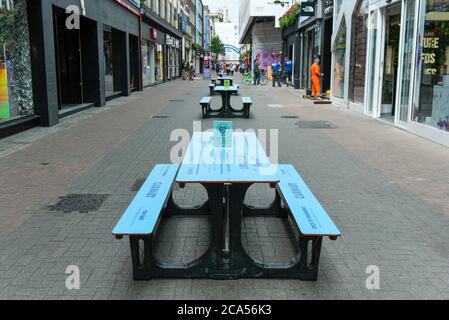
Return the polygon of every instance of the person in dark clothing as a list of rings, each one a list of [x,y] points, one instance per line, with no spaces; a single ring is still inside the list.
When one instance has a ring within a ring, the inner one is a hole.
[[[260,64],[258,59],[256,58],[254,62],[254,85],[260,85],[261,73]]]
[[[285,80],[287,87],[288,87],[292,80],[292,68],[293,70],[292,61],[288,58],[290,57],[286,57],[285,59],[284,68],[284,74]]]

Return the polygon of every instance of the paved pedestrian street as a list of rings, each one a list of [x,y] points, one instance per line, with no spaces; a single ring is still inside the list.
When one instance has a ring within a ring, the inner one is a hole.
[[[0,140],[0,299],[346,299],[449,299],[449,149],[356,112],[332,105],[315,105],[303,99],[299,92],[289,88],[241,86],[239,95],[252,97],[251,119],[234,119],[234,129],[278,130],[279,163],[293,164],[342,232],[342,237],[336,241],[324,240],[317,283],[294,280],[198,280],[184,279],[133,281],[129,240],[115,240],[112,230],[152,168],[159,163],[170,163],[171,149],[180,141],[171,141],[172,133],[179,129],[193,131],[200,121],[202,131],[213,127],[213,119],[203,120],[199,101],[209,94],[208,81],[197,79],[193,81],[176,80],[109,102],[106,107],[87,110],[64,119],[56,126],[49,128],[40,127]],[[189,218],[173,217],[162,221],[155,252],[162,262],[189,262],[206,251],[211,237],[208,217]],[[294,236],[287,221],[272,218],[246,217],[243,223],[242,237],[245,250],[258,260],[265,262],[290,262],[295,256]],[[179,205],[200,204],[208,197],[202,187],[188,185],[185,189],[176,190],[174,198]],[[267,205],[274,199],[274,192],[269,186],[261,185],[250,189],[246,202],[255,205]],[[66,285],[71,265],[80,269],[80,288],[73,291]],[[369,286],[373,270],[380,272],[379,288]],[[219,105],[221,97],[214,95],[211,105]],[[83,210],[82,204],[92,205],[92,210]],[[275,150],[268,149],[267,154],[273,156]],[[241,97],[232,97],[237,105]],[[276,135],[268,134],[268,141]]]

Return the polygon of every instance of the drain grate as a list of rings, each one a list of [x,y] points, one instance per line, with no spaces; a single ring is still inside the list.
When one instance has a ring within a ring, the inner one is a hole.
[[[138,178],[133,184],[130,189],[131,192],[138,192],[141,188],[142,187],[146,180],[145,178]]]
[[[61,198],[54,206],[47,207],[52,211],[62,212],[67,213],[78,212],[83,213],[94,212],[98,211],[104,202],[109,196],[104,194],[70,194]]]
[[[282,119],[299,119],[299,117],[297,116],[281,116]]]
[[[152,119],[168,119],[169,117],[170,116],[160,115],[155,115],[157,116],[153,116]]]
[[[304,129],[336,129],[337,127],[333,124],[327,121],[297,121],[296,124],[299,128]]]

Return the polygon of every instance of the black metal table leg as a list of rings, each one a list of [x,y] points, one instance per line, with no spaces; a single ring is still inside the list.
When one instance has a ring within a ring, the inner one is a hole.
[[[322,237],[306,237],[300,236],[298,243],[299,245],[300,256],[294,261],[290,263],[266,264],[255,261],[243,248],[241,235],[242,227],[242,218],[244,210],[244,201],[248,190],[252,184],[234,184],[229,187],[229,194],[227,199],[229,202],[229,229],[230,255],[231,259],[230,264],[230,269],[235,277],[248,278],[276,278],[287,279],[285,278],[299,279],[307,281],[316,281],[318,276],[318,267],[322,241]]]
[[[211,218],[212,229],[210,246],[206,253],[201,257],[189,263],[163,263],[156,258],[153,253],[154,251],[153,246],[155,237],[157,237],[157,233],[150,236],[136,236],[130,237],[131,254],[133,265],[133,276],[135,280],[149,280],[157,278],[221,278],[225,272],[223,271],[225,263],[223,254],[224,244],[224,206],[223,202],[224,192],[224,186],[221,184],[205,184],[204,186],[208,194],[208,207]]]

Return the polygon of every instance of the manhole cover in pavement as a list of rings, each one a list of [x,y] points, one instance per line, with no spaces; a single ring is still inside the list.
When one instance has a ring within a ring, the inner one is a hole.
[[[68,213],[76,212],[85,213],[98,211],[104,202],[109,196],[104,194],[70,194],[61,198],[54,206],[47,207],[52,211]]]
[[[165,119],[169,118],[169,116],[159,115],[158,116],[154,116],[151,118],[156,119]]]
[[[147,180],[144,178],[138,178],[133,184],[130,189],[133,192],[138,192],[141,188],[145,182]]]
[[[335,125],[327,121],[297,121],[296,124],[299,128],[304,129],[333,129],[337,128]]]

